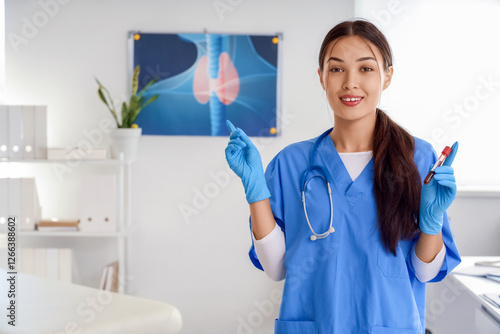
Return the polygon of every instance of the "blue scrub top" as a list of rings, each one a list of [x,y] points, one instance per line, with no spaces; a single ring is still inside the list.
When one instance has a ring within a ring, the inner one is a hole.
[[[276,155],[266,168],[265,174],[271,195],[270,201],[273,214],[277,223],[284,232],[286,241],[285,268],[286,274],[279,316],[275,323],[275,333],[326,334],[370,333],[397,334],[423,334],[425,327],[425,303],[426,285],[416,278],[411,261],[411,248],[416,243],[418,236],[411,240],[400,240],[396,256],[385,251],[377,225],[377,211],[373,188],[374,166],[373,158],[353,183],[329,135],[319,142],[314,163],[321,165],[330,175],[334,210],[333,225],[336,231],[324,239],[310,241],[311,232],[305,218],[301,197],[301,175],[309,167],[311,150],[318,137],[289,145]],[[330,218],[330,204],[326,186],[321,178],[315,176],[306,186],[307,208],[310,221],[317,234],[328,230]],[[461,259],[451,233],[448,217],[445,212],[443,228],[443,240],[446,247],[446,256],[441,270],[431,282],[439,282],[460,263]],[[415,137],[414,159],[423,181],[431,165],[438,159],[430,143]],[[252,244],[249,254],[254,266],[263,270]]]

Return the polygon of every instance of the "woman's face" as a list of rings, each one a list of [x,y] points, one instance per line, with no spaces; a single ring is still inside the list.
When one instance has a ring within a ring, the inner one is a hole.
[[[372,116],[373,118],[380,98],[381,91],[389,86],[392,75],[392,66],[386,71],[383,67],[384,61],[377,47],[368,42],[372,50],[360,36],[348,36],[331,42],[323,62],[323,71],[318,70],[323,89],[325,89],[330,106],[334,112],[336,120],[340,119],[348,121],[353,121]]]

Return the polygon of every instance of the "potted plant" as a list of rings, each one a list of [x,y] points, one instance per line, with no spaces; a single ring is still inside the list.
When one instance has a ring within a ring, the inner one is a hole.
[[[152,96],[147,99],[143,96],[146,91],[157,80],[154,79],[147,83],[145,87],[138,93],[138,80],[141,66],[137,65],[134,70],[132,77],[131,95],[127,104],[124,100],[122,104],[120,113],[117,112],[115,105],[108,90],[96,79],[98,86],[98,94],[100,99],[107,107],[113,116],[118,128],[111,132],[110,136],[111,140],[111,153],[113,158],[120,158],[120,153],[123,153],[125,160],[132,160],[136,158],[138,139],[143,131],[135,123],[136,119],[143,108],[157,99],[159,95]]]

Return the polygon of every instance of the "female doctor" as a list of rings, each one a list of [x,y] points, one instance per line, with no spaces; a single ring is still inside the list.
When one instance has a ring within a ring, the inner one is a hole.
[[[390,84],[393,73],[391,50],[383,34],[372,24],[363,20],[341,22],[330,30],[322,43],[319,55],[319,78],[334,115],[334,127],[316,138],[288,145],[273,158],[264,173],[259,152],[244,131],[227,122],[231,134],[225,153],[229,166],[241,178],[249,205],[252,242],[250,257],[254,265],[275,280],[285,280],[279,316],[275,323],[275,333],[306,333],[345,334],[349,333],[422,334],[425,330],[425,282],[440,282],[461,260],[451,233],[446,211],[456,196],[455,180],[451,166],[458,148],[456,142],[443,166],[436,168],[434,178],[426,186],[422,182],[437,159],[431,144],[412,136],[377,107],[381,94]]]

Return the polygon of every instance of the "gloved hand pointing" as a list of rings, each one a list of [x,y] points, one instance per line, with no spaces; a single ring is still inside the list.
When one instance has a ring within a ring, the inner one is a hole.
[[[270,193],[268,188],[263,169],[261,158],[258,150],[243,130],[239,128],[235,128],[231,122],[227,119],[226,124],[230,132],[230,140],[225,150],[226,159],[230,167],[242,181],[245,190],[247,202],[251,203],[266,199],[270,197]]]
[[[443,225],[443,215],[456,197],[457,189],[455,182],[454,171],[450,164],[452,164],[458,149],[458,142],[455,142],[452,147],[452,151],[445,161],[442,166],[436,168],[434,177],[429,184],[422,186],[420,212],[420,221],[419,225],[422,232],[432,235],[438,234],[441,230]]]

